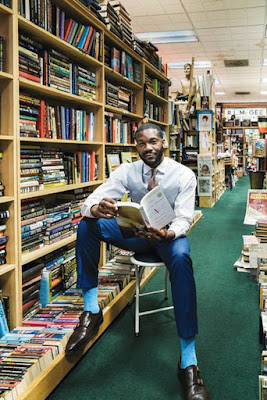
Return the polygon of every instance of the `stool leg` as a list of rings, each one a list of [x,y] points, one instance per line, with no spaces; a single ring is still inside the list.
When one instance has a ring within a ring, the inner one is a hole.
[[[168,283],[168,274],[169,276],[168,271],[168,270],[166,267],[165,276],[165,300],[169,299],[168,298],[168,294],[167,289],[168,291],[168,285],[167,287]]]
[[[138,336],[139,336],[139,303],[140,285],[139,270],[139,266],[135,265],[136,286],[136,290],[135,291],[136,295],[135,312],[135,335]]]

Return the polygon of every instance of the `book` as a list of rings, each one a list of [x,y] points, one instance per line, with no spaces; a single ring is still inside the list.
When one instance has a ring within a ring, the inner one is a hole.
[[[141,227],[150,225],[155,228],[160,229],[167,225],[175,218],[175,214],[170,204],[160,186],[157,186],[145,195],[141,200],[140,204],[132,202],[116,202],[115,204],[118,208],[118,215],[116,219],[124,238],[134,237],[136,231]]]

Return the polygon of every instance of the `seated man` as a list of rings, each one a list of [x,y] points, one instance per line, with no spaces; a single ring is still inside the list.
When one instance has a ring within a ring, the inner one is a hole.
[[[77,287],[82,289],[84,300],[84,311],[80,318],[80,322],[70,338],[66,348],[66,353],[71,353],[81,348],[92,339],[103,321],[102,312],[97,303],[98,268],[100,253],[100,242],[104,241],[123,249],[138,252],[155,251],[165,264],[169,271],[176,322],[181,348],[181,358],[178,364],[178,377],[182,381],[185,392],[185,398],[189,400],[209,400],[209,394],[199,375],[195,350],[195,336],[198,331],[197,323],[196,292],[188,239],[186,233],[191,225],[194,208],[196,181],[194,173],[187,167],[169,158],[165,157],[163,149],[164,141],[161,129],[157,125],[146,123],[139,127],[136,133],[136,147],[141,159],[135,162],[122,164],[112,172],[108,181],[97,188],[86,200],[82,208],[82,213],[84,217],[79,224],[76,250],[78,276]],[[158,184],[160,185],[175,213],[175,218],[169,226],[159,230],[152,227],[143,227],[137,231],[135,237],[124,239],[115,219],[117,209],[114,204],[128,190],[133,201],[139,203],[143,196]]]

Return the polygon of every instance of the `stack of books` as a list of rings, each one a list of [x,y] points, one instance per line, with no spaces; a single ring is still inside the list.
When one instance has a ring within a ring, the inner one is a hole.
[[[133,36],[133,48],[137,54],[139,54],[142,58],[145,57],[145,53],[143,49],[143,41],[139,39],[134,35]]]
[[[91,100],[96,100],[96,74],[87,69],[81,67],[74,64],[72,66],[72,93],[82,97],[84,97]]]
[[[64,203],[54,206],[48,206],[46,209],[46,221],[47,221],[45,234],[44,239],[45,237],[45,244],[51,244],[59,241],[68,237],[73,233],[72,226],[71,206],[70,202],[66,202],[68,203]]]
[[[106,81],[106,104],[111,106],[132,112],[134,112],[134,98],[133,91],[125,88],[123,87],[118,87]]]
[[[40,301],[39,293],[41,277],[44,266],[43,262],[37,262],[35,261],[22,266],[22,290],[23,314],[23,318],[25,318],[39,308],[39,299]]]
[[[71,93],[71,86],[72,78],[71,74],[72,70],[72,66],[68,58],[62,54],[52,49],[48,51],[44,49],[43,56],[43,76],[42,83],[47,86],[63,91],[67,93]]]
[[[7,254],[6,249],[6,245],[8,240],[8,236],[6,236],[5,232],[7,227],[6,222],[10,215],[9,210],[0,210],[0,265],[2,265],[6,263],[6,258]]]
[[[123,5],[122,5],[120,1],[115,0],[111,0],[110,2],[117,13],[119,18],[120,27],[121,29],[123,42],[127,44],[128,46],[133,47],[133,35],[130,15]]]
[[[108,29],[118,37],[122,40],[122,32],[120,24],[119,17],[116,11],[113,6],[113,1],[109,1],[105,0],[101,5],[101,9],[99,12],[105,23]]]
[[[42,74],[41,69],[39,53],[42,51],[42,45],[25,36],[21,34],[19,36],[19,76],[23,77],[38,83],[41,83],[41,78]]]
[[[20,119],[19,123],[20,127],[20,137],[40,137],[40,100],[26,94],[20,93],[19,96],[19,100],[20,104],[19,108],[20,114]]]
[[[20,168],[21,172],[20,183],[20,192],[25,193],[42,190],[43,188],[41,173],[42,162],[41,161],[42,153],[42,149],[38,146],[27,146],[21,145],[20,154]]]
[[[41,159],[42,177],[43,189],[51,188],[60,186],[64,186],[67,184],[67,180],[65,176],[63,160],[63,153],[58,149],[49,149],[43,148]]]
[[[255,236],[259,239],[261,243],[267,243],[267,220],[265,219],[259,219],[256,224],[255,227]]]
[[[34,199],[30,199],[22,200],[21,207],[21,228],[22,248],[22,252],[24,253],[36,250],[44,246],[44,236],[46,225],[46,210],[43,199],[32,198]]]

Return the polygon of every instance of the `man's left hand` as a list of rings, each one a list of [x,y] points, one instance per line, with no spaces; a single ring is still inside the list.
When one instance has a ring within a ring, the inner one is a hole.
[[[158,243],[168,241],[172,241],[175,237],[175,232],[171,230],[167,230],[166,228],[158,229],[157,229],[153,227],[149,226],[147,227],[142,228],[144,229],[140,229],[136,232],[136,236],[143,238],[141,239],[146,239],[147,241],[153,245],[157,244]]]

